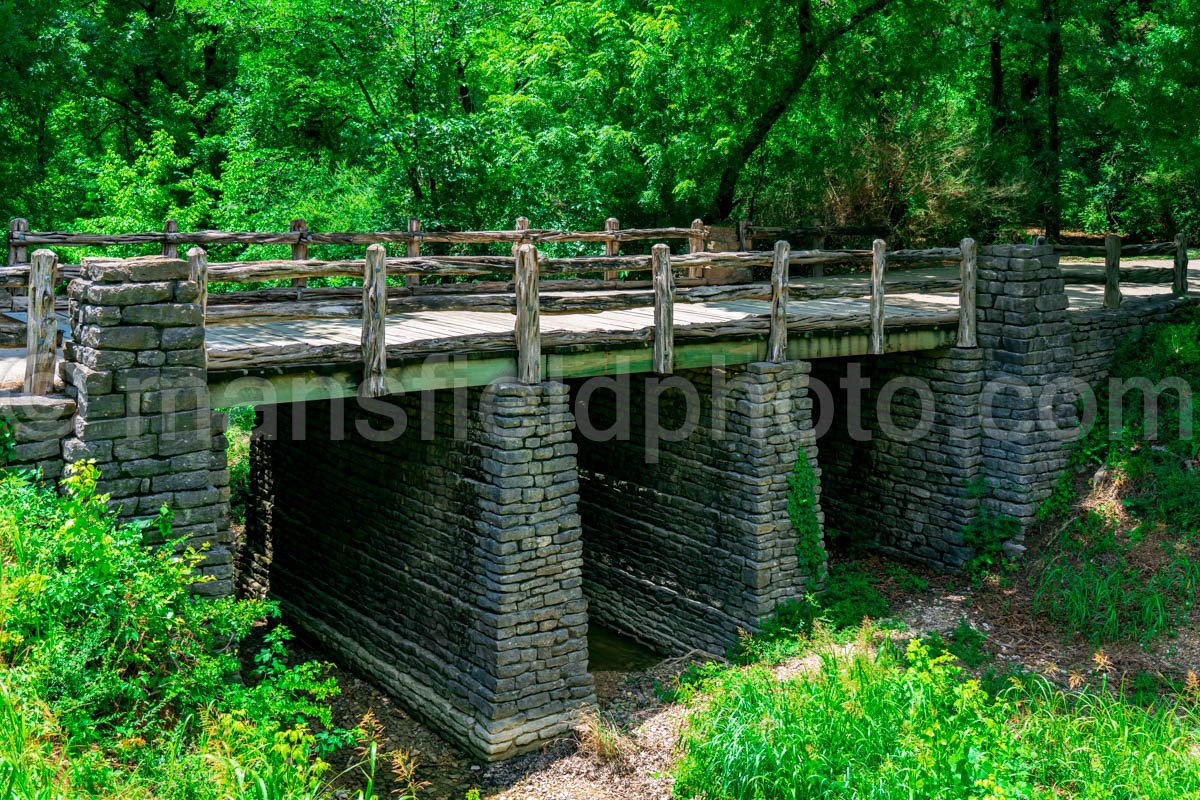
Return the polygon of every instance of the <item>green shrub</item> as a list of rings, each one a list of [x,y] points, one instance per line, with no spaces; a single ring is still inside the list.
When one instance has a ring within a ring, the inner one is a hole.
[[[226,409],[231,421],[227,432],[228,447],[227,451],[229,470],[231,515],[235,522],[244,524],[246,519],[246,506],[249,500],[250,490],[250,437],[255,425],[255,410],[253,406],[241,406]]]
[[[1200,748],[1200,719],[1186,702],[1147,711],[1107,692],[1065,694],[1043,680],[1014,681],[995,698],[967,678],[949,655],[935,656],[921,641],[911,641],[905,655],[886,645],[873,652],[865,635],[850,649],[821,645],[817,671],[782,681],[765,666],[728,669],[711,678],[692,698],[699,706],[689,717],[681,738],[684,755],[675,769],[675,791],[680,797],[770,800],[777,798],[854,798],[858,800],[981,798],[1176,798],[1200,793],[1200,769],[1193,754]]]
[[[0,738],[0,787],[40,784],[55,796],[188,797],[316,797],[323,791],[327,766],[316,757],[321,741],[315,732],[331,728],[326,699],[337,691],[321,664],[286,665],[287,629],[277,628],[268,635],[249,682],[241,683],[238,647],[258,620],[278,614],[273,605],[260,602],[202,599],[189,592],[202,552],[178,551],[170,536],[169,513],[156,521],[169,544],[152,549],[142,546],[145,525],[118,525],[96,489],[96,468],[84,465],[63,483],[63,494],[35,486],[24,475],[0,476],[0,664],[0,716],[6,727]]]
[[[797,553],[802,569],[817,582],[825,575],[826,556],[822,541],[822,530],[816,510],[816,496],[817,480],[805,452],[801,451],[788,478],[788,513],[793,529],[797,536]]]

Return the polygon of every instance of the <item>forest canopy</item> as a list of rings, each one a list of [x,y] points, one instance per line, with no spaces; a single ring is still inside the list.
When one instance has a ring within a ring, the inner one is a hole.
[[[284,230],[295,216],[322,230],[402,229],[411,215],[430,227],[510,227],[515,216],[528,215],[536,226],[596,229],[609,214],[632,226],[751,218],[757,223],[887,224],[908,242],[997,237],[1018,230],[1116,232],[1153,239],[1200,230],[1200,4],[1194,0],[966,0],[696,0],[686,4],[614,0],[0,0],[0,206],[7,217],[27,217],[32,228],[114,232],[160,229],[164,218],[177,218],[182,229]]]

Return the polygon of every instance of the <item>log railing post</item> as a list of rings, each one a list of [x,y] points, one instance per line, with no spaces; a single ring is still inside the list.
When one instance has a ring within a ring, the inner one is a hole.
[[[826,235],[820,225],[820,220],[813,219],[811,225],[818,232],[813,236],[812,246],[814,250],[820,251],[825,249],[827,239]],[[812,276],[814,279],[823,277],[824,267],[823,263],[816,263],[812,265]]]
[[[407,242],[406,247],[406,256],[412,258],[419,257],[420,253],[420,242],[418,238],[414,237]],[[409,217],[407,224],[407,231],[411,234],[419,234],[421,231],[421,223],[419,219],[415,217]],[[420,275],[407,275],[405,278],[405,286],[411,288],[420,284]]]
[[[164,225],[164,240],[161,252],[162,256],[174,259],[178,258],[178,247],[177,243],[170,240],[171,234],[177,234],[179,230],[178,222],[173,219],[167,219]]]
[[[29,230],[29,224],[27,220],[22,218],[17,218],[10,221],[8,248],[8,265],[22,264],[27,262],[27,247],[20,243],[19,236]]]
[[[674,353],[673,348],[673,337],[674,331],[673,316],[674,282],[670,262],[670,250],[667,244],[657,244],[652,247],[653,283],[655,300],[654,315],[654,335],[653,372],[660,374],[670,374],[673,370]]]
[[[526,243],[519,246],[516,258],[515,281],[515,307],[516,313],[515,334],[517,353],[518,379],[523,384],[537,384],[541,382],[541,349],[538,274],[538,251],[533,245]]]
[[[959,327],[957,343],[957,347],[972,348],[977,346],[977,317],[976,296],[977,274],[977,248],[975,240],[965,237],[960,244],[962,255],[960,271],[961,284],[960,289]]]
[[[767,353],[767,361],[781,363],[787,359],[787,310],[790,255],[790,243],[786,241],[776,241],[772,269],[772,294],[770,324]]]
[[[619,255],[620,247],[620,242],[614,239],[610,239],[605,242],[605,257],[614,257]],[[619,220],[614,217],[610,217],[605,220],[604,228],[606,232],[611,233],[619,230]],[[620,276],[619,270],[606,270],[604,274],[605,280],[618,280]]]
[[[291,257],[293,261],[303,261],[309,258],[309,249],[307,239],[308,227],[305,219],[298,218],[292,220],[289,227],[289,231],[297,234],[297,241],[291,245]],[[292,280],[292,287],[301,290],[307,287],[307,278],[296,278]],[[303,293],[297,290],[296,299],[300,300]]]
[[[203,316],[207,311],[208,287],[208,269],[207,254],[205,250],[197,246],[190,249],[187,254],[190,281],[197,284],[198,289],[197,304],[200,308]]]
[[[746,251],[750,249],[751,240],[748,229],[751,223],[746,219],[742,219],[738,221],[737,230],[738,246],[740,251]]]
[[[1174,270],[1173,279],[1173,292],[1178,295],[1187,295],[1189,291],[1188,276],[1188,265],[1189,261],[1187,252],[1188,242],[1185,234],[1179,233],[1175,238]]]
[[[886,242],[882,239],[874,239],[872,250],[873,257],[872,262],[870,308],[870,345],[869,352],[874,355],[883,354],[885,349],[884,332],[884,318],[886,255]]]
[[[52,391],[58,336],[57,320],[54,305],[54,279],[57,257],[52,251],[43,249],[34,252],[30,267],[28,286],[26,373],[24,383],[24,391],[29,394],[47,394]]]
[[[529,230],[530,222],[528,218],[524,216],[519,216],[515,222],[515,231],[519,234]],[[525,243],[524,237],[513,242],[512,251],[514,258],[518,255],[522,244]]]
[[[197,285],[197,292],[196,305],[200,308],[202,324],[206,324],[208,292],[208,271],[207,252],[202,248],[197,246],[189,249],[187,256],[189,281]],[[207,351],[205,357],[207,363]]]
[[[386,345],[387,297],[386,266],[386,248],[377,242],[367,247],[363,279],[362,349],[364,369],[364,379],[360,395],[366,397],[378,397],[387,394],[386,376],[387,358]]]
[[[705,244],[704,225],[702,219],[694,219],[691,224],[690,229],[695,232],[688,240],[689,248],[688,252],[691,254],[703,253],[705,250]],[[688,276],[691,278],[699,278],[704,277],[703,272],[703,268],[697,267],[688,268]]]
[[[1121,255],[1121,238],[1113,233],[1105,236],[1105,282],[1104,307],[1108,309],[1115,309],[1119,307],[1121,302],[1120,277],[1119,275]]]

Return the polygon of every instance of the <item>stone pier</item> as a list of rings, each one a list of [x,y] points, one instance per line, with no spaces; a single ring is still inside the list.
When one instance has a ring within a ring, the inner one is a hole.
[[[487,758],[503,758],[533,749],[571,730],[575,710],[594,697],[587,665],[587,604],[584,598],[576,463],[566,386],[554,382],[532,386],[513,384],[358,401],[341,400],[262,407],[252,457],[256,496],[249,515],[241,574],[246,590],[279,597],[287,616],[340,657],[402,699],[406,708],[453,741]]]
[[[808,458],[815,474],[820,475],[810,420],[812,402],[808,395],[808,362],[683,370],[671,377],[636,375],[573,381],[572,386],[577,420],[584,543],[584,576],[593,619],[671,653],[699,649],[721,655],[745,632],[754,632],[780,605],[816,588],[824,573],[822,542],[814,541],[818,564],[805,563],[788,514],[788,476],[798,458]],[[818,496],[812,498],[820,520]]]

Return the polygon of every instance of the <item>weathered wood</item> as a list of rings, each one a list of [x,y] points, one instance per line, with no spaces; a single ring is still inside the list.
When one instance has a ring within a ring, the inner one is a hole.
[[[1175,246],[1173,276],[1173,292],[1178,295],[1187,295],[1189,291],[1188,276],[1188,269],[1189,261],[1187,249],[1188,244],[1186,234],[1180,233],[1175,236]]]
[[[870,298],[870,354],[883,354],[885,345],[884,331],[885,317],[884,311],[885,295],[885,274],[887,261],[886,244],[882,239],[875,239],[873,245],[872,276],[872,286]]]
[[[606,231],[572,231],[532,229],[521,231],[387,231],[363,233],[338,232],[308,233],[303,237],[309,244],[366,245],[374,243],[406,243],[411,241],[456,244],[475,244],[521,242],[533,243],[634,241],[690,238],[694,233],[690,226]],[[251,245],[290,245],[301,240],[295,233],[249,232],[233,232],[210,230],[169,234],[157,232],[118,234],[95,234],[55,231],[21,233],[16,239],[23,246],[39,245],[73,247],[103,247],[120,245],[172,243],[206,245],[232,244]]]
[[[529,231],[530,223],[529,218],[521,216],[516,219],[514,228],[515,232],[518,236],[514,241],[512,248],[512,252],[514,259],[517,255],[522,241],[524,241],[525,232]]]
[[[340,261],[311,260],[303,262],[277,260],[215,263],[210,266],[210,278],[215,282],[250,283],[289,279],[299,276],[312,277],[360,277],[364,262],[360,259]],[[394,257],[386,259],[389,273],[449,276],[484,276],[513,271],[513,259],[502,256],[421,256],[412,258]],[[583,274],[616,269],[643,271],[652,269],[651,258],[647,255],[628,255],[624,256],[590,256],[538,260],[543,274]],[[676,257],[679,266],[703,268],[721,266],[769,266],[772,260],[769,252],[752,253],[704,253]]]
[[[977,318],[976,297],[977,275],[977,250],[975,241],[970,238],[964,238],[959,246],[962,254],[960,278],[958,347],[972,348],[977,346]]]
[[[24,387],[25,393],[38,395],[50,393],[53,388],[58,332],[54,306],[54,278],[57,256],[49,250],[37,250],[31,259],[28,291],[26,359],[26,369]]]
[[[613,240],[605,242],[605,257],[614,257],[619,255],[620,247],[619,241]],[[606,219],[604,227],[606,232],[612,232],[619,229],[619,220],[613,216]],[[612,281],[619,280],[620,275],[619,270],[606,270],[604,273],[604,279]]]
[[[171,219],[167,219],[164,225],[164,233],[167,238],[164,241],[161,252],[162,256],[174,259],[178,258],[178,245],[170,240],[170,235],[178,233],[178,221]]]
[[[206,251],[199,247],[194,247],[188,250],[187,257],[189,272],[189,280],[197,285],[198,290],[197,303],[201,310],[202,315],[207,313],[209,293],[209,268]]]
[[[1174,281],[1174,267],[1121,267],[1120,272],[1120,284],[1169,285]],[[1060,266],[1060,272],[1066,284],[1083,285],[1104,285],[1107,281],[1104,264],[1100,263],[1081,263],[1077,264],[1064,264]]]
[[[747,226],[747,238],[751,240],[760,239],[804,239],[812,237],[825,237],[831,235],[856,236],[854,235],[887,236],[891,233],[890,227],[883,225],[836,226],[824,226],[817,224],[815,220],[809,227]]]
[[[1105,282],[1104,307],[1108,309],[1117,309],[1121,303],[1120,280],[1121,241],[1119,236],[1111,234],[1105,237]]]
[[[749,220],[743,219],[738,221],[737,229],[738,249],[742,251],[746,251],[750,249],[752,242],[750,234],[750,227]]]
[[[1142,244],[1120,245],[1120,253],[1125,256],[1134,256],[1132,257],[1159,255],[1173,255],[1175,245],[1173,241]],[[1054,253],[1062,255],[1090,257],[1101,256],[1106,256],[1108,252],[1108,237],[1106,236],[1105,245],[1054,244]]]
[[[534,246],[524,243],[517,252],[515,290],[516,310],[515,337],[517,353],[517,366],[518,380],[527,384],[541,383],[541,345],[538,286],[538,253]]]
[[[272,289],[211,295],[207,319],[216,322],[241,322],[313,319],[348,319],[361,317],[361,292],[358,287],[307,289],[304,300],[295,302],[289,289]],[[601,294],[571,286],[571,280],[539,283],[540,314],[573,314],[644,308],[654,305],[655,297],[652,282],[597,282],[593,290],[619,290]],[[455,287],[422,287],[419,295],[397,286],[388,290],[388,313],[432,311],[514,312],[516,305],[512,283],[489,282],[485,284],[459,284],[463,287],[481,286],[488,288],[470,292],[436,291]],[[699,285],[686,280],[675,282],[674,303],[681,304],[773,300],[773,290],[771,284]],[[787,287],[790,299],[801,300],[870,297],[870,281],[824,285],[816,284],[793,284]],[[945,294],[960,291],[961,280],[933,278],[907,279],[891,277],[886,281],[887,293]]]
[[[674,362],[674,284],[670,259],[670,248],[664,244],[655,244],[652,248],[654,292],[654,345],[653,371],[659,374],[669,374],[673,372]]]
[[[780,240],[775,244],[771,283],[772,288],[770,326],[767,351],[767,361],[779,363],[787,359],[787,312],[790,245],[786,240]]]
[[[10,221],[8,247],[8,264],[11,265],[28,263],[26,244],[21,244],[20,239],[28,230],[28,220],[21,218],[16,218]]]
[[[211,351],[211,369],[222,371],[233,370],[261,371],[278,367],[329,366],[340,364],[353,364],[362,358],[359,344],[343,343],[314,345],[305,341],[244,346],[229,350]],[[514,353],[514,336],[510,333],[498,334],[484,333],[407,342],[388,346],[388,361],[418,358],[434,354],[485,355],[489,353]],[[583,346],[599,351],[611,348],[647,344],[653,340],[654,326],[635,330],[571,331],[549,331],[542,337],[541,348],[546,349],[573,349]],[[767,338],[769,325],[767,317],[760,316],[706,325],[687,325],[676,330],[675,343],[713,342],[740,337]],[[869,313],[861,313],[835,318],[820,314],[789,315],[788,327],[793,343],[797,334],[857,334],[869,325]],[[958,320],[957,311],[947,313],[899,317],[887,329],[893,332],[947,327],[951,332],[948,341],[952,343]]]
[[[420,255],[420,240],[414,240],[406,243],[406,256],[414,258]],[[410,234],[418,234],[422,231],[420,219],[414,217],[409,217],[407,224],[407,229]],[[405,285],[409,288],[420,285],[421,280],[419,275],[414,275],[410,274],[405,276]]]
[[[702,219],[694,219],[691,225],[692,229],[696,234],[688,239],[689,250],[689,254],[694,254],[703,253],[706,248],[706,230]],[[693,267],[688,269],[687,273],[688,277],[694,278],[701,277],[702,273],[700,268]]]
[[[363,309],[361,343],[364,372],[361,397],[378,397],[387,393],[386,371],[387,365],[386,332],[387,317],[386,248],[381,244],[372,244],[367,249],[363,274],[362,303]]]
[[[303,235],[308,232],[306,220],[298,218],[291,221],[289,231],[298,235],[297,242],[291,245],[291,255],[292,261],[301,262],[308,260],[308,245]],[[304,276],[292,279],[292,286],[298,290],[306,289],[308,281]],[[297,290],[296,295],[297,301],[301,298],[303,293]]]

